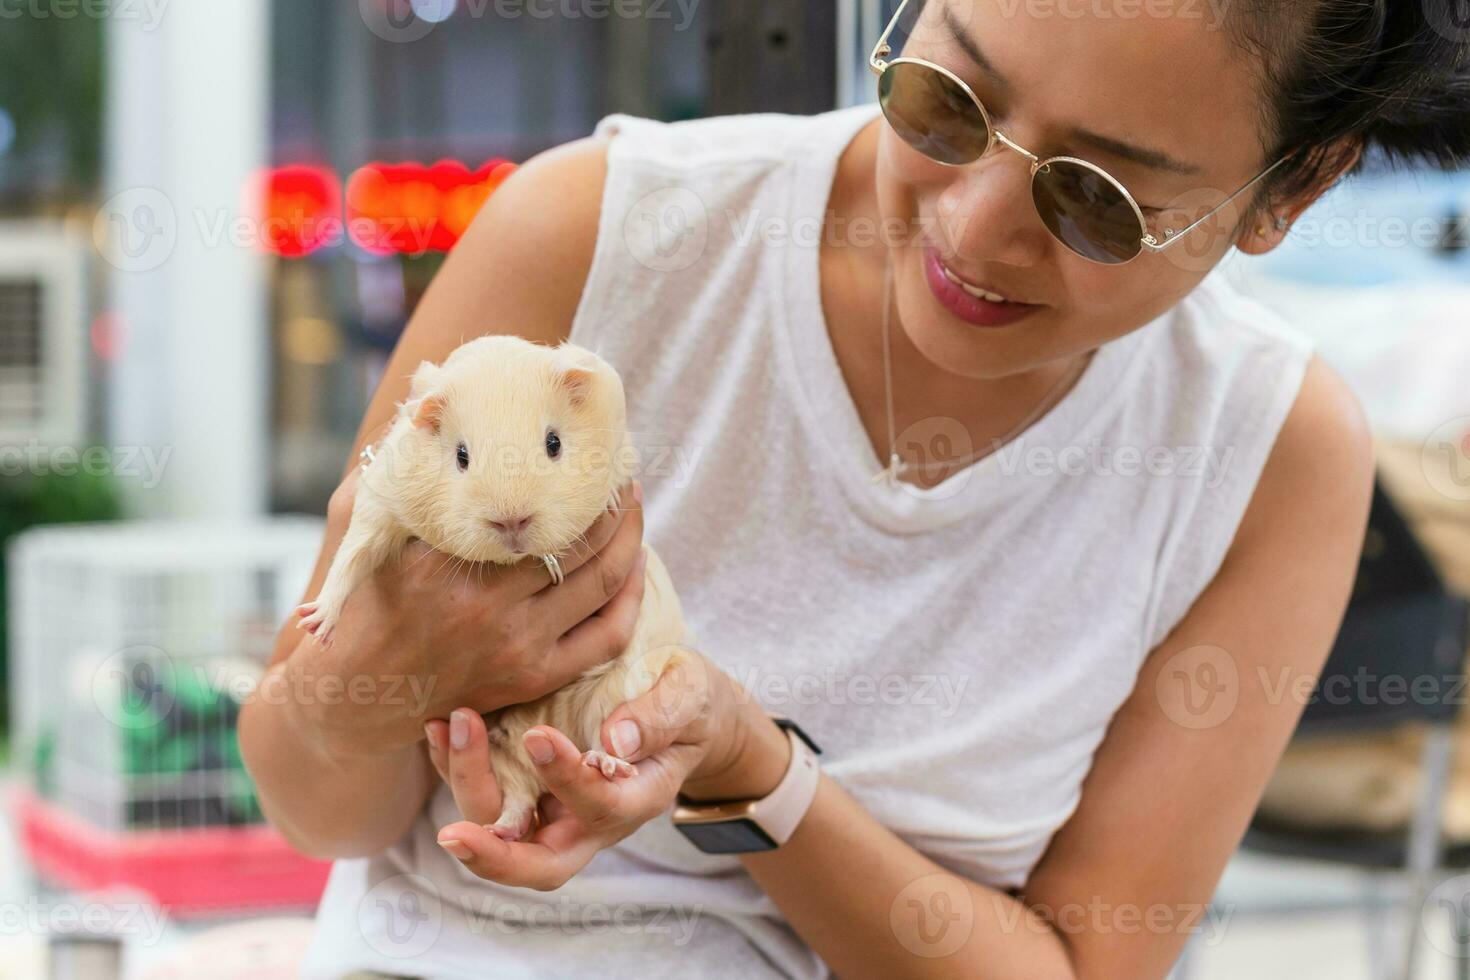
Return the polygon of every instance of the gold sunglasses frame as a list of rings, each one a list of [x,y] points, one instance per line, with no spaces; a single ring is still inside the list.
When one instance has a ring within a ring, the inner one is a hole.
[[[925,154],[927,158],[944,166],[966,166],[983,158],[998,142],[1029,159],[1032,184],[1041,168],[1055,162],[1065,162],[1079,165],[1099,175],[1117,189],[1132,210],[1139,223],[1140,236],[1138,252],[1114,263],[1085,256],[1046,228],[1051,235],[1079,257],[1103,265],[1124,265],[1145,252],[1160,253],[1205,222],[1291,157],[1289,153],[1281,157],[1209,211],[1178,231],[1165,227],[1163,240],[1157,239],[1149,230],[1141,209],[1134,198],[1121,182],[1096,165],[1076,157],[1060,155],[1043,159],[1013,141],[994,126],[984,105],[969,86],[949,69],[919,57],[900,57],[887,61],[883,59],[892,52],[888,40],[909,0],[902,0],[877,41],[869,58],[869,69],[880,79],[889,68],[902,64],[914,64],[939,73],[957,86],[973,103],[985,125],[988,137],[984,149],[972,160],[959,163],[950,163]]]

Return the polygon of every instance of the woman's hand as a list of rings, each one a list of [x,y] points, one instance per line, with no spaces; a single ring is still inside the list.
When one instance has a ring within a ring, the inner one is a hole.
[[[622,495],[625,506],[598,519],[572,553],[561,557],[567,579],[553,588],[542,562],[531,558],[512,566],[469,564],[414,542],[397,561],[382,567],[349,597],[330,646],[323,647],[308,638],[266,678],[265,691],[278,684],[298,708],[296,728],[333,758],[373,755],[404,747],[422,738],[426,719],[445,717],[458,705],[483,713],[542,696],[621,652],[630,641],[643,596],[644,575],[631,573],[640,560],[642,531],[641,491],[636,483]],[[356,468],[331,499],[327,540],[340,539],[349,521],[356,481]]]
[[[558,888],[583,868],[600,849],[613,845],[668,809],[681,791],[702,798],[746,798],[765,795],[779,782],[789,761],[786,737],[731,679],[698,654],[688,650],[648,693],[614,711],[601,727],[603,749],[637,764],[636,775],[612,781],[583,761],[582,754],[565,734],[547,725],[528,730],[523,743],[548,791],[540,806],[540,825],[527,840],[506,843],[487,827],[499,817],[501,798],[490,768],[488,736],[482,718],[472,710],[456,709],[449,722],[431,721],[426,726],[432,763],[451,790],[464,819],[440,829],[438,843],[478,876],[509,885],[545,890]]]

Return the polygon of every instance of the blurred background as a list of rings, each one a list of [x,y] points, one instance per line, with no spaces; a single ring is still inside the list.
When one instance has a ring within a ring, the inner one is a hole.
[[[897,3],[779,0],[237,0],[229,5],[148,0],[20,0],[0,4],[0,544],[5,544],[0,752],[0,977],[198,975],[289,976],[326,868],[295,855],[263,824],[233,736],[234,720],[315,557],[322,513],[389,351],[447,250],[514,165],[543,149],[584,135],[614,110],[670,120],[736,112],[813,112],[874,98],[866,53]],[[1470,953],[1470,751],[1461,752],[1466,612],[1470,588],[1470,177],[1371,166],[1301,218],[1282,247],[1262,259],[1229,258],[1222,271],[1307,332],[1363,399],[1379,439],[1381,481],[1352,611],[1306,719],[1178,973],[1190,977],[1465,977]]]

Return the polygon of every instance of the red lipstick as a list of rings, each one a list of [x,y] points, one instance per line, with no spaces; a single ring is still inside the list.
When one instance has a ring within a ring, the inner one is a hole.
[[[1031,304],[1008,301],[997,303],[972,294],[946,276],[945,268],[936,248],[927,244],[924,248],[924,264],[927,283],[938,302],[958,318],[980,327],[998,327],[1010,325],[1043,308],[1043,304]]]

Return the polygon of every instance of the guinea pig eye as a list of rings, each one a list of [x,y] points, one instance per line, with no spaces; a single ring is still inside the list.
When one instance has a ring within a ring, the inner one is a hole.
[[[548,429],[545,439],[545,448],[549,458],[556,459],[561,451],[561,441],[559,436],[556,431],[552,429]]]
[[[457,444],[456,457],[457,467],[462,472],[466,470],[469,464],[469,452],[465,443],[462,441]]]

